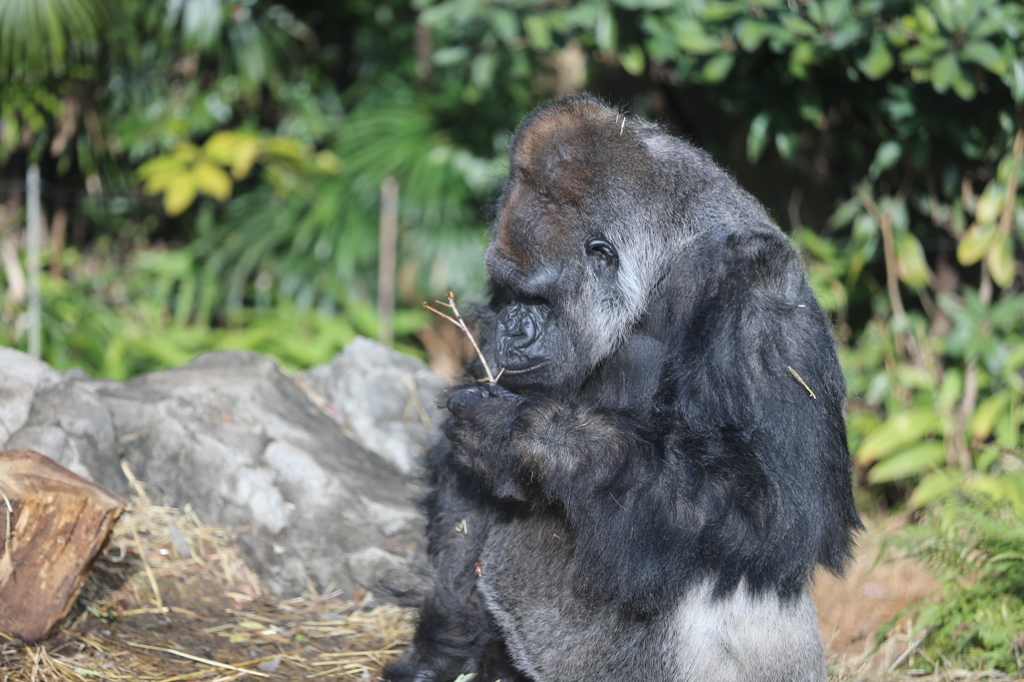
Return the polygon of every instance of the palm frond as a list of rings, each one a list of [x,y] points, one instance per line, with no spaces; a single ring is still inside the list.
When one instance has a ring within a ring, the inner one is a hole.
[[[64,74],[74,64],[91,61],[99,52],[99,29],[110,16],[114,0],[0,0],[0,78],[18,81],[31,81]]]

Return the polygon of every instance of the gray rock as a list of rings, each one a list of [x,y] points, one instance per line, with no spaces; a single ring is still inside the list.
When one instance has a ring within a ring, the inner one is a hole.
[[[5,448],[28,448],[49,456],[75,473],[104,485],[122,495],[127,495],[128,489],[120,468],[116,438],[109,412],[97,393],[96,387],[87,382],[75,378],[76,374],[68,373],[59,381],[35,392],[29,416],[24,425],[10,437]]]
[[[202,519],[215,524],[244,529],[237,538],[256,569],[275,592],[284,595],[300,594],[309,578],[322,587],[332,584],[350,593],[354,586],[347,563],[348,554],[386,545],[399,563],[411,561],[421,545],[422,525],[406,480],[391,466],[342,434],[337,425],[311,402],[272,360],[254,353],[223,352],[204,355],[181,368],[148,374],[121,385],[99,389],[111,414],[125,453],[139,479],[150,482],[159,503],[174,506],[192,505]]]
[[[418,492],[397,468],[373,451],[378,449],[411,468],[414,455],[433,435],[422,419],[409,428],[403,417],[425,413],[434,424],[441,420],[432,394],[441,384],[419,363],[363,339],[356,352],[307,373],[326,395],[344,397],[345,420],[373,450],[353,440],[270,359],[256,353],[229,351],[206,354],[180,368],[151,373],[123,383],[88,378],[80,370],[59,373],[25,355],[0,348],[0,429],[0,445],[32,448],[125,496],[130,492],[120,462],[125,459],[138,479],[146,483],[155,504],[182,507],[189,503],[204,522],[235,529],[240,544],[254,568],[275,592],[285,597],[300,594],[310,580],[322,589],[332,585],[350,594],[357,583],[373,589],[385,582],[400,593],[415,594],[423,581],[416,567],[422,563],[423,523],[412,500]],[[343,376],[363,383],[357,388],[338,386]],[[356,413],[359,402],[373,413],[370,417]],[[378,425],[384,434],[372,434],[372,425]]]
[[[307,386],[326,399],[328,409],[355,440],[393,464],[404,474],[410,474],[437,433],[446,412],[437,403],[445,387],[445,382],[432,373],[425,364],[363,337],[357,337],[327,364],[312,368],[303,375]]]
[[[61,381],[61,375],[47,364],[25,353],[6,347],[0,347],[0,448],[4,448],[12,435],[23,427],[27,421],[34,396],[37,389],[44,389]]]

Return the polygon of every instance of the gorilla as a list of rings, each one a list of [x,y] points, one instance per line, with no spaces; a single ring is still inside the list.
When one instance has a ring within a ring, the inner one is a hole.
[[[860,520],[854,505],[844,417],[846,390],[828,321],[807,284],[797,252],[761,206],[703,151],[649,123],[627,116],[590,95],[573,95],[536,109],[517,128],[486,259],[491,299],[475,312],[480,344],[491,366],[503,369],[497,384],[476,383],[450,393],[443,440],[429,452],[428,550],[433,572],[412,645],[384,674],[394,682],[441,682],[475,671],[480,681],[819,682],[825,679],[824,650],[808,585],[817,564],[841,576]],[[479,378],[479,361],[467,369]]]

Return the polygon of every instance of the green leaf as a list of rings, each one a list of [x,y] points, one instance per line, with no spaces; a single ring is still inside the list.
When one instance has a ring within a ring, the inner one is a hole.
[[[922,439],[926,436],[936,433],[940,426],[939,416],[933,406],[921,406],[892,415],[875,430],[867,435],[860,445],[855,457],[856,464],[865,465],[886,457],[897,451]]]
[[[456,65],[466,60],[469,56],[469,50],[466,46],[459,45],[440,49],[434,52],[432,56],[432,62],[437,66],[442,68]]]
[[[1017,161],[1010,153],[1001,159],[997,167],[996,178],[999,182],[1005,185],[1008,181],[1011,170],[1017,165]],[[1007,114],[1003,124],[1003,129],[1008,133],[1014,132],[1015,128],[1013,121]],[[1018,188],[1024,180],[1024,177],[1018,176],[1017,181]]]
[[[1002,183],[995,181],[990,181],[982,192],[978,199],[975,212],[975,218],[978,223],[994,223],[1000,215],[1005,194],[1005,188]]]
[[[492,52],[481,52],[471,62],[470,76],[473,83],[482,90],[492,86],[497,65],[497,56]]]
[[[795,153],[797,140],[796,135],[793,131],[781,131],[776,133],[774,140],[776,148],[779,154],[783,159],[788,161],[792,159]]]
[[[749,127],[746,144],[746,152],[748,161],[752,164],[756,164],[761,157],[766,146],[767,141],[767,137],[770,121],[770,117],[768,111],[762,111],[754,117]]]
[[[1013,62],[1011,70],[1004,79],[1010,87],[1013,100],[1018,103],[1024,102],[1024,60],[1018,59]]]
[[[861,213],[863,209],[861,201],[858,196],[853,196],[840,204],[834,212],[828,219],[827,223],[830,229],[837,229],[845,227],[851,223],[857,215]]]
[[[523,21],[523,26],[529,43],[532,48],[541,52],[546,51],[552,47],[552,41],[551,28],[545,16],[535,14],[526,17]]]
[[[594,35],[597,46],[602,50],[609,51],[613,50],[617,42],[618,34],[618,27],[610,7],[607,3],[602,2],[598,6],[594,27]]]
[[[981,224],[976,223],[971,225],[961,238],[957,247],[957,259],[960,264],[966,266],[972,265],[980,261],[986,254],[997,229],[993,223]]]
[[[935,50],[929,46],[923,45],[914,45],[904,49],[900,53],[900,58],[902,63],[909,66],[924,66],[931,63],[934,56]]]
[[[862,59],[857,62],[858,68],[870,79],[877,80],[885,76],[894,67],[894,60],[884,38],[881,34],[876,34],[872,40],[869,51]]]
[[[992,466],[1002,456],[1002,449],[996,445],[992,445],[981,449],[975,459],[975,469],[980,472],[986,472],[990,470]]]
[[[960,70],[959,64],[955,55],[948,52],[939,57],[933,62],[930,73],[930,79],[936,92],[941,94],[946,92],[952,84]]]
[[[253,136],[244,138],[239,141],[234,160],[231,166],[231,175],[237,181],[243,179],[248,176],[260,153],[261,149],[260,141]]]
[[[874,465],[868,472],[867,478],[869,483],[875,484],[895,481],[928,472],[935,467],[943,465],[945,461],[945,450],[941,440],[932,440],[913,446],[894,455],[889,458]]]
[[[744,51],[751,53],[755,52],[760,48],[764,41],[771,34],[771,26],[767,23],[750,19],[743,19],[736,23],[735,33],[737,41]]]
[[[917,4],[914,8],[914,17],[922,34],[937,34],[939,31],[939,24],[934,15],[930,10],[927,4]]]
[[[995,237],[988,252],[988,266],[993,282],[1002,288],[1009,287],[1016,278],[1016,262],[1014,256],[1014,241],[1010,234],[1002,234]]]
[[[809,41],[804,40],[796,44],[790,53],[790,57],[788,66],[790,74],[797,79],[806,79],[808,76],[807,66],[814,63],[816,55],[814,45]]]
[[[961,70],[958,70],[954,78],[953,85],[953,91],[959,98],[965,101],[972,101],[977,94],[977,88],[971,78]]]
[[[713,57],[706,62],[702,70],[702,74],[707,81],[711,83],[715,83],[723,81],[729,74],[735,61],[733,55],[729,53],[721,53]]]
[[[61,77],[66,75],[70,67],[91,62],[97,55],[101,34],[110,20],[109,3],[104,0],[4,0],[0,5],[0,81],[33,81],[52,76]]]
[[[707,34],[700,23],[691,19],[677,19],[672,22],[672,26],[675,37],[676,43],[683,52],[689,55],[711,55],[722,49],[722,44],[720,38]]]
[[[963,59],[979,64],[993,73],[1002,76],[1008,73],[1009,67],[997,48],[991,42],[980,40],[971,40],[964,45],[961,51],[961,55]]]
[[[876,177],[886,170],[893,166],[902,157],[902,146],[898,141],[892,140],[887,140],[879,145],[871,165],[871,169]]]
[[[852,235],[859,241],[864,242],[877,237],[879,229],[878,223],[874,216],[866,211],[862,211],[856,215],[853,222],[852,231]]]
[[[187,170],[187,165],[170,155],[162,155],[153,158],[140,165],[136,172],[139,178],[146,182],[146,193],[153,194],[162,191],[169,179]]]
[[[951,410],[956,403],[960,400],[963,392],[963,373],[958,367],[950,367],[946,371],[943,377],[936,401],[939,406],[946,410]]]
[[[1010,400],[1010,394],[1008,390],[1002,390],[988,397],[979,404],[970,419],[970,429],[973,440],[977,442],[983,441],[991,435],[996,423],[1008,408]]]
[[[891,224],[894,232],[904,232],[908,230],[910,224],[909,213],[905,199],[898,196],[889,199],[884,202],[883,208],[885,212],[890,218]]]
[[[818,37],[818,29],[812,24],[798,15],[793,13],[788,14],[784,14],[779,17],[779,21],[781,25],[792,33],[804,37]]]
[[[223,166],[229,167],[233,165],[240,153],[244,153],[244,145],[251,141],[258,143],[259,137],[254,133],[232,130],[221,130],[212,134],[203,145],[202,150],[205,157]]]
[[[520,36],[519,23],[515,13],[507,9],[499,7],[492,7],[489,13],[491,25],[495,33],[502,42],[508,43],[513,41]]]
[[[717,21],[724,21],[745,13],[749,12],[749,8],[748,4],[744,2],[726,1],[720,1],[705,5],[701,12],[701,17],[706,21],[712,22]]]
[[[897,263],[897,269],[900,280],[914,289],[918,289],[926,285],[929,279],[929,271],[923,247],[917,237],[908,231],[896,233],[895,244]]]
[[[953,487],[953,479],[943,470],[936,470],[925,475],[917,485],[908,501],[908,505],[913,509],[919,509],[932,503],[949,493]]]
[[[195,187],[197,191],[212,197],[222,202],[227,200],[232,194],[233,183],[229,175],[222,168],[207,161],[199,161],[191,171]]]
[[[611,0],[618,6],[630,10],[652,10],[665,9],[672,6],[672,0]]]
[[[631,44],[626,50],[622,51],[618,54],[619,61],[624,70],[631,75],[636,76],[640,76],[645,72],[646,66],[646,60],[643,49],[639,44]]]
[[[196,187],[191,174],[183,173],[168,181],[164,192],[163,203],[166,214],[170,217],[178,216],[190,207],[196,197]]]

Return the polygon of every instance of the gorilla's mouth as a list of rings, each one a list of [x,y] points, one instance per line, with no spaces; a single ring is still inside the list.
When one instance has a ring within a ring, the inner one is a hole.
[[[537,370],[547,365],[549,361],[545,360],[527,367],[516,368],[508,366],[502,366],[499,370],[505,375],[520,375],[529,373]]]

